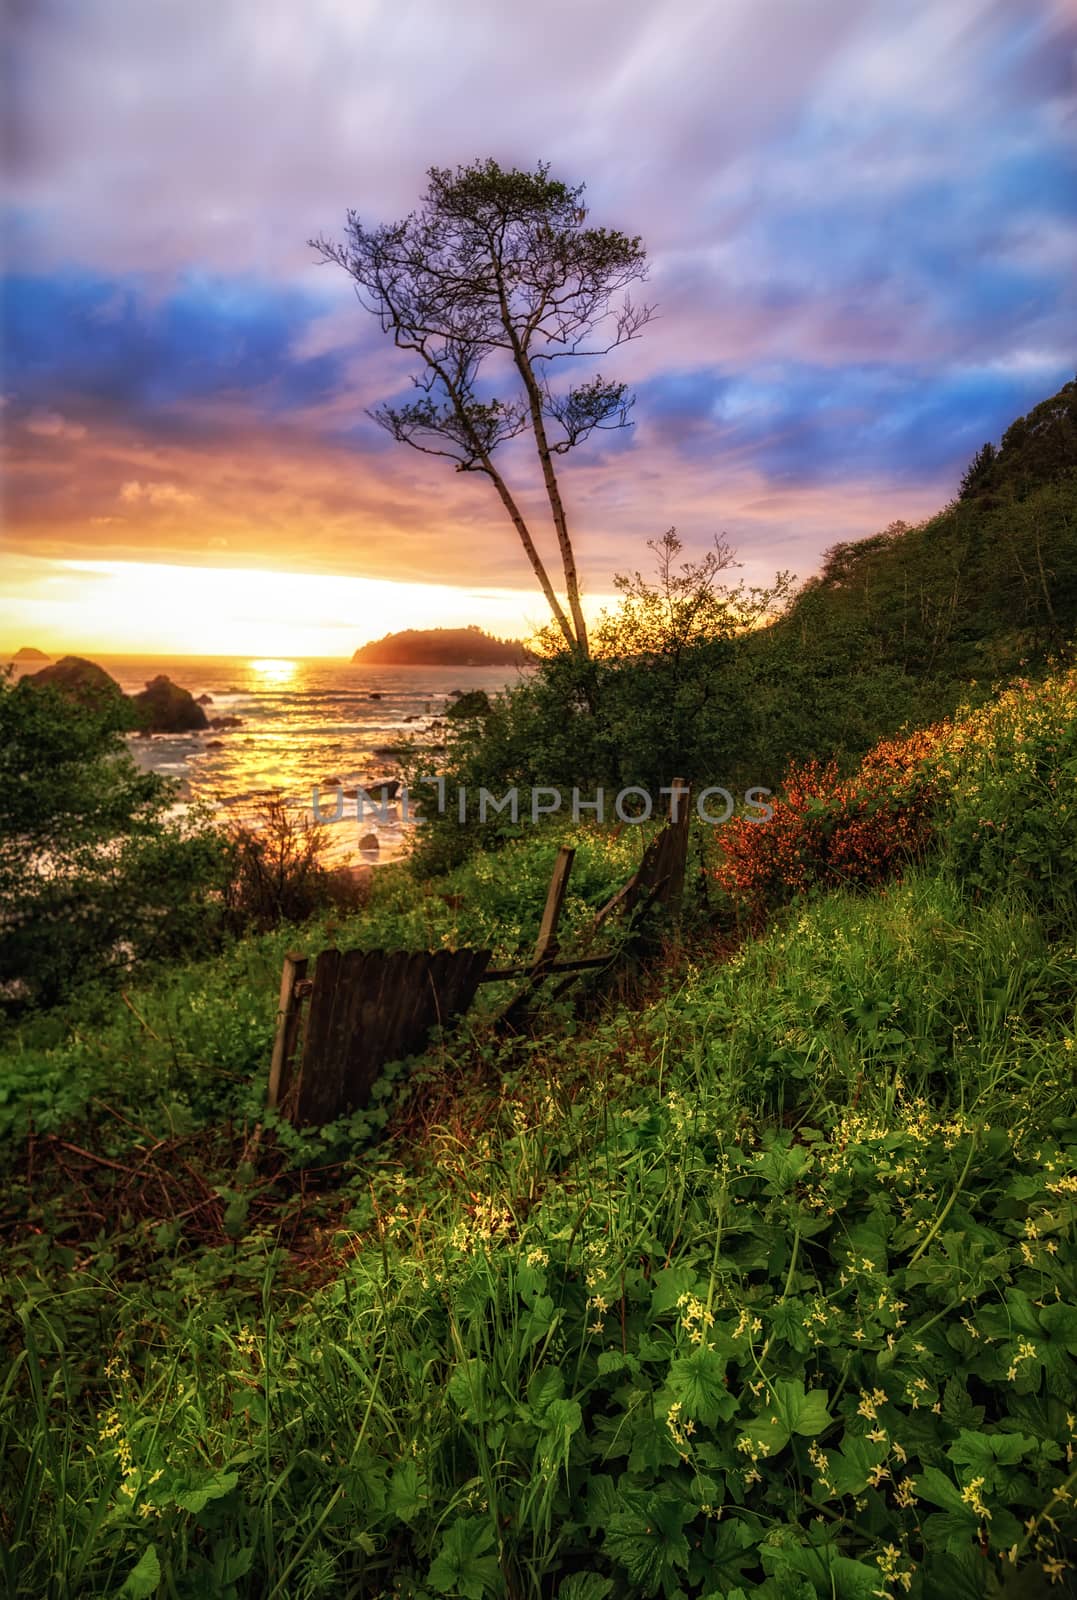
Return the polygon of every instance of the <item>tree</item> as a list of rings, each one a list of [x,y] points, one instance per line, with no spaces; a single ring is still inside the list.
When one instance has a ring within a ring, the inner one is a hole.
[[[998,458],[998,453],[992,442],[988,441],[980,447],[962,476],[959,494],[959,498],[963,500],[971,498],[987,484],[992,475],[992,470]]]
[[[383,403],[369,414],[397,440],[489,477],[522,543],[560,633],[572,650],[585,659],[589,651],[575,556],[555,463],[597,430],[626,427],[632,400],[623,384],[595,375],[557,392],[549,381],[555,361],[601,356],[640,335],[654,308],[631,303],[628,286],[646,277],[646,256],[639,237],[587,225],[582,186],[551,179],[547,163],[530,172],[503,169],[490,159],[455,170],[432,168],[420,208],[399,222],[368,227],[350,210],[343,242],[310,241],[324,260],[341,266],[354,281],[360,302],[401,349],[416,354],[423,366],[411,379],[419,397],[400,405]],[[560,557],[567,614],[521,507],[494,459],[498,446],[529,432],[536,451]],[[512,376],[511,391],[497,394],[486,375]]]
[[[205,938],[214,918],[206,903],[227,878],[227,858],[220,836],[204,823],[172,821],[175,785],[136,769],[121,736],[131,720],[123,696],[104,697],[80,706],[52,684],[18,683],[0,674],[0,1006],[50,1005],[83,982],[122,974],[133,959],[191,952]]]

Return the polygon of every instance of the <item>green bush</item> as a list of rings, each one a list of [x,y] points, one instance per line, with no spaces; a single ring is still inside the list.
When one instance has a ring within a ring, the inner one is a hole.
[[[124,974],[134,961],[205,949],[213,934],[212,896],[226,881],[226,853],[223,841],[204,818],[193,814],[183,823],[173,820],[174,786],[136,769],[121,738],[128,719],[122,700],[80,707],[55,689],[0,678],[0,991],[6,1006],[53,1005],[81,984]]]

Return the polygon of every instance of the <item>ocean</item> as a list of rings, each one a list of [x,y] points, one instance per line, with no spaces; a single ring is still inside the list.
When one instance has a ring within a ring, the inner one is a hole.
[[[450,703],[454,690],[483,689],[491,693],[521,679],[517,667],[379,667],[320,659],[190,658],[144,658],[95,656],[126,692],[136,692],[160,672],[198,697],[207,695],[206,717],[240,717],[238,728],[177,735],[129,736],[129,748],[139,767],[179,781],[181,803],[201,800],[226,813],[251,818],[266,794],[277,792],[299,811],[310,809],[313,785],[351,787],[394,774],[396,764],[387,749],[409,736],[426,736]],[[369,819],[357,830],[355,798],[348,799],[343,820],[330,828],[335,860],[356,860],[359,832],[378,835],[380,860],[398,852],[404,835],[397,811],[386,820]],[[336,796],[334,787],[321,803],[331,816]]]

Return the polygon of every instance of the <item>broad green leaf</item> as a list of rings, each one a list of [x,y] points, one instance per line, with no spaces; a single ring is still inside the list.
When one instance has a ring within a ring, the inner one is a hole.
[[[416,1463],[411,1460],[404,1460],[394,1469],[390,1481],[387,1504],[387,1510],[408,1524],[421,1511],[428,1501],[429,1495]]]
[[[692,1508],[670,1498],[658,1498],[648,1502],[638,1510],[614,1515],[606,1531],[604,1548],[627,1572],[636,1592],[644,1596],[654,1596],[665,1578],[672,1576],[675,1568],[685,1568],[690,1551],[682,1526],[693,1517]]]
[[[230,1492],[238,1481],[238,1474],[234,1472],[220,1472],[197,1487],[174,1495],[175,1504],[180,1508],[192,1513],[200,1513],[211,1500],[220,1499]]]
[[[689,1355],[673,1362],[669,1377],[669,1387],[682,1409],[683,1418],[698,1421],[712,1428],[719,1419],[728,1419],[736,1412],[737,1402],[725,1383],[726,1359],[700,1345]]]
[[[1040,1320],[1044,1328],[1049,1334],[1052,1341],[1061,1344],[1072,1355],[1077,1356],[1077,1306],[1063,1301],[1049,1304],[1040,1312]]]
[[[439,1554],[429,1569],[427,1580],[438,1593],[447,1596],[459,1596],[466,1600],[482,1600],[485,1593],[502,1593],[503,1579],[494,1549],[495,1541],[494,1534],[487,1519],[478,1517],[466,1517],[455,1520],[443,1540]]]
[[[658,1317],[676,1308],[677,1303],[681,1295],[695,1290],[697,1286],[697,1274],[692,1266],[678,1266],[661,1269],[654,1274],[651,1307],[651,1317]]]
[[[528,1403],[538,1417],[542,1417],[551,1403],[564,1395],[564,1378],[560,1368],[548,1366],[539,1369],[532,1375],[527,1388]]]
[[[789,1433],[814,1438],[831,1424],[832,1419],[827,1409],[827,1395],[825,1390],[813,1390],[806,1393],[802,1382],[798,1380],[777,1380],[774,1384],[774,1407]]]
[[[613,1587],[612,1579],[593,1573],[579,1573],[566,1578],[559,1586],[557,1592],[557,1600],[606,1600]]]
[[[558,1399],[550,1402],[543,1419],[546,1432],[554,1435],[560,1440],[566,1440],[582,1426],[582,1412],[580,1404],[576,1400]]]
[[[156,1592],[161,1581],[161,1571],[159,1559],[154,1546],[148,1546],[143,1552],[136,1565],[129,1574],[119,1593],[123,1600],[146,1600]]]
[[[461,1413],[476,1420],[482,1420],[484,1400],[486,1364],[479,1358],[473,1357],[457,1364],[454,1369],[447,1385],[447,1391],[450,1398]]]
[[[970,1468],[970,1476],[983,1476],[988,1491],[1000,1487],[1013,1475],[1006,1469],[1017,1465],[1027,1454],[1035,1450],[1036,1440],[1017,1434],[987,1434],[961,1429],[957,1440],[949,1448],[947,1455],[955,1464]]]
[[[952,1480],[937,1467],[927,1466],[917,1477],[917,1493],[920,1498],[962,1517],[975,1528],[977,1521],[976,1515],[961,1497],[960,1492]]]

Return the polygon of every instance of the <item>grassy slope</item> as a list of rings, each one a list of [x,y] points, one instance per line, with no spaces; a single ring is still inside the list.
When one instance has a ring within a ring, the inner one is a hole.
[[[255,1175],[233,1171],[220,1240],[108,1213],[108,1196],[126,1193],[123,1175],[101,1167],[89,1192],[108,1218],[99,1236],[38,1173],[31,1198],[42,1234],[9,1255],[14,1361],[5,1398],[5,1565],[12,1591],[34,1594],[304,1595],[757,1595],[783,1597],[1067,1592],[1077,1368],[1076,924],[1050,873],[1071,871],[1072,700],[1060,695],[997,724],[961,769],[949,854],[874,896],[835,893],[794,907],[728,962],[698,944],[669,966],[642,1008],[616,1009],[584,1027],[564,1016],[544,1039],[496,1048],[479,1032],[436,1048],[397,1095],[393,1137],[367,1157],[327,1143],[321,1158],[346,1159],[317,1232],[291,1227],[301,1192],[271,1212],[241,1202]],[[199,1149],[199,1123],[254,1112],[282,934],[132,999],[136,1009],[82,1020],[74,1038],[32,1044],[8,1060],[9,1153],[23,1149],[20,1118],[35,1079],[37,1124],[63,1101],[71,1143],[113,1130],[96,1153],[129,1167],[177,1128]],[[397,914],[387,876],[361,930],[368,943],[481,934],[517,903],[499,863],[468,868],[469,911],[428,895]],[[592,901],[624,872],[626,845],[590,840],[580,881]],[[982,814],[1011,829],[1006,861],[1042,859],[1022,888],[1002,884],[979,825]],[[537,909],[549,848],[523,844],[511,856]],[[89,1094],[146,1128],[145,1136],[101,1115],[80,1125]],[[234,1163],[244,1139],[219,1129],[207,1165]]]

